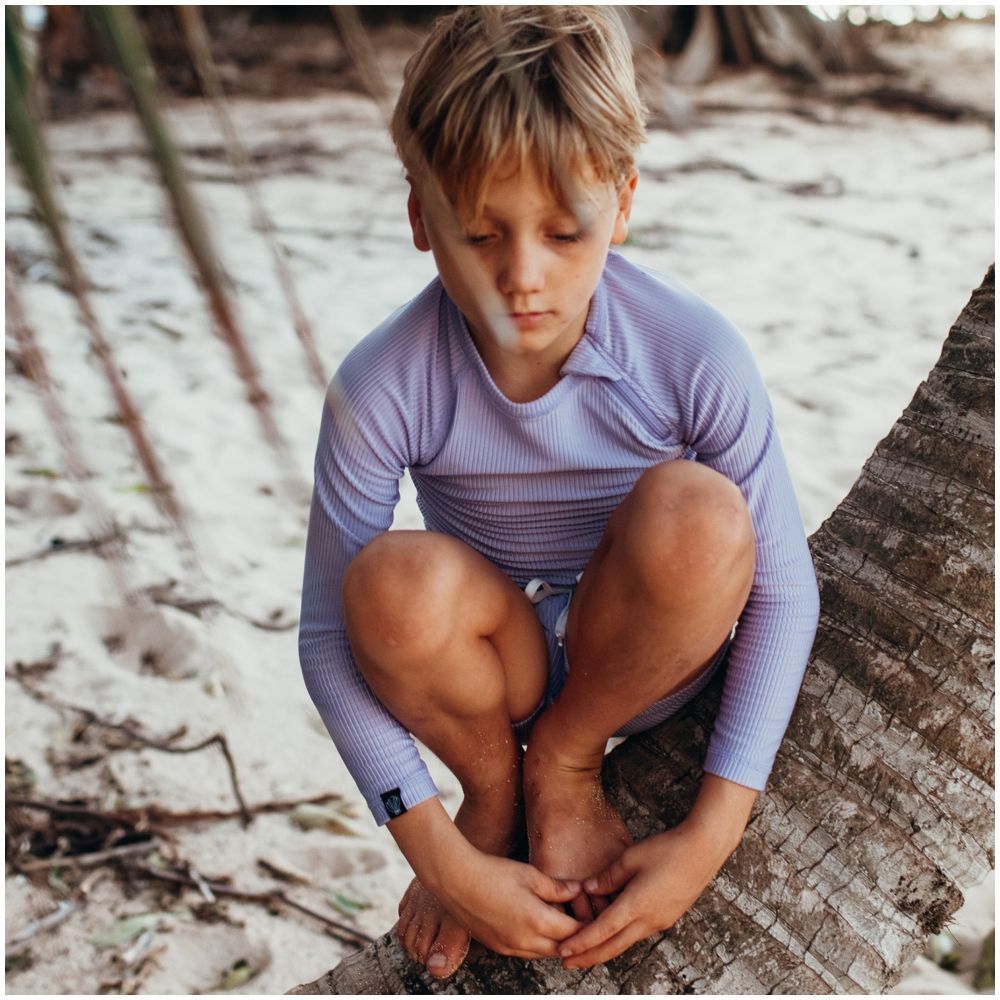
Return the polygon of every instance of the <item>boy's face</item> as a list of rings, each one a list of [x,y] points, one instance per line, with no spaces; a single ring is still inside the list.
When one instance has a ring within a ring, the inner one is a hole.
[[[483,213],[476,221],[461,220],[436,184],[411,178],[409,213],[416,248],[432,251],[443,286],[465,317],[485,364],[494,375],[522,359],[545,369],[554,381],[562,364],[583,333],[591,299],[601,275],[609,246],[622,243],[627,235],[627,226],[637,174],[618,189],[587,176],[577,178],[573,207],[562,205],[532,166],[501,173],[486,189]]]

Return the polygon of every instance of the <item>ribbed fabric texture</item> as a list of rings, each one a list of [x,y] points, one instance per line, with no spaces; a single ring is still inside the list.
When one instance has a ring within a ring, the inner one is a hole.
[[[704,770],[754,788],[763,789],[795,702],[815,632],[819,606],[815,577],[768,397],[744,340],[720,314],[681,286],[611,254],[590,308],[584,335],[562,368],[560,381],[543,398],[514,404],[497,389],[475,348],[465,322],[437,279],[360,343],[334,376],[322,417],[306,556],[299,649],[305,683],[327,727],[379,824],[389,819],[381,795],[398,788],[407,809],[437,792],[409,734],[376,699],[356,669],[344,629],[341,583],[348,564],[367,542],[390,527],[404,469],[410,469],[427,529],[453,535],[482,553],[522,587],[534,577],[571,585],[599,542],[609,517],[647,468],[664,460],[695,459],[722,473],[742,489],[755,528],[757,561],[753,587],[733,644],[721,703]]]

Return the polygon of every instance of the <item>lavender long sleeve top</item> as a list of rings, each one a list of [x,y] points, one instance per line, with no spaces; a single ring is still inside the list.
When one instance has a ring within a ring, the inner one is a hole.
[[[766,391],[743,339],[720,314],[683,287],[611,253],[591,304],[584,334],[564,364],[557,384],[540,399],[513,403],[497,389],[476,350],[464,319],[437,279],[362,341],[345,360],[332,382],[322,417],[306,555],[299,649],[305,683],[335,743],[379,824],[390,818],[383,797],[397,790],[406,809],[437,793],[411,736],[372,694],[353,660],[343,621],[342,580],[349,563],[368,541],[390,527],[404,469],[410,469],[426,528],[466,541],[522,586],[537,576],[556,584],[573,584],[600,540],[609,517],[647,467],[667,460],[694,459],[722,473],[741,489],[757,536],[754,583],[730,653],[722,700],[703,769],[757,790],[764,787],[797,697],[817,623],[818,597],[814,571]]]

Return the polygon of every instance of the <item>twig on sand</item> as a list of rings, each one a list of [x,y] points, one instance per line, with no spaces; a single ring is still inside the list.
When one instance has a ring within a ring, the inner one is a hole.
[[[84,854],[55,857],[19,863],[17,867],[20,872],[27,872],[62,867],[91,867],[109,862],[151,853],[158,848],[154,840],[145,841],[129,843],[105,850]]]
[[[48,546],[26,555],[10,559],[5,561],[5,567],[9,568],[26,564],[58,554],[103,549],[113,544],[122,542],[125,536],[118,528],[98,536],[83,539],[65,540],[57,537],[52,539]]]
[[[362,947],[372,943],[374,939],[365,933],[345,925],[290,898],[282,890],[277,889],[259,893],[254,893],[236,889],[222,883],[201,878],[197,881],[190,877],[175,872],[161,871],[145,865],[135,865],[133,870],[149,877],[195,888],[201,890],[203,886],[211,890],[217,896],[226,896],[245,902],[251,902],[269,906],[282,905],[299,911],[323,923],[331,935],[346,943]]]
[[[134,723],[116,723],[103,719],[90,709],[65,702],[29,683],[23,675],[16,672],[8,675],[19,682],[30,695],[54,708],[80,713],[89,725],[120,733],[144,747],[164,752],[184,754],[196,752],[217,744],[225,758],[234,795],[239,806],[240,815],[244,825],[248,825],[252,818],[241,791],[235,764],[225,736],[220,732],[192,746],[174,746],[174,742],[186,733],[186,727],[182,727],[162,739],[154,739],[143,734]]]
[[[297,619],[284,623],[269,622],[235,613],[239,617],[243,618],[247,623],[259,629],[278,632],[289,631],[297,627],[299,623]]]
[[[22,954],[28,947],[32,939],[39,934],[52,929],[62,923],[79,908],[79,903],[69,900],[62,900],[55,910],[43,917],[31,923],[12,938],[5,948],[5,958],[8,960]]]
[[[157,826],[171,826],[210,821],[219,821],[243,817],[242,810],[198,810],[175,812],[155,806],[127,809],[103,811],[79,805],[7,795],[5,801],[7,807],[34,809],[66,817],[93,818],[115,824],[133,826],[141,830],[148,830]],[[247,812],[252,815],[288,811],[300,804],[321,804],[342,798],[337,793],[329,793],[302,800],[275,800],[247,807]]]
[[[239,805],[241,819],[244,826],[248,825],[252,820],[252,815],[247,806],[240,789],[235,764],[226,739],[220,732],[192,747],[175,747],[148,742],[144,745],[170,753],[192,753],[206,748],[212,745],[218,745],[226,761],[229,772],[234,795]]]
[[[257,858],[257,865],[270,875],[283,881],[302,886],[311,886],[312,882],[303,876],[295,872],[282,867],[264,858]]]
[[[298,618],[285,622],[278,621],[283,613],[280,609],[276,611],[270,620],[262,620],[226,606],[214,598],[186,598],[172,593],[176,581],[170,581],[165,584],[155,585],[145,588],[144,593],[156,604],[170,606],[200,619],[203,612],[209,609],[218,609],[259,629],[270,631],[288,631],[298,626]]]
[[[216,902],[216,898],[208,882],[194,866],[189,866],[189,874],[191,879],[205,900],[210,904]]]

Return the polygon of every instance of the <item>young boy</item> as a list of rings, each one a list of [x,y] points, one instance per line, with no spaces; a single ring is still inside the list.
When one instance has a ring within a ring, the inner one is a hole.
[[[608,251],[625,240],[636,182],[634,155],[645,135],[627,39],[610,7],[466,7],[439,20],[408,68],[391,128],[410,183],[408,210],[416,248],[433,253],[440,277],[356,346],[333,380],[321,426],[306,563],[300,650],[307,687],[378,822],[386,823],[417,876],[400,903],[399,936],[410,956],[441,978],[457,970],[473,937],[499,952],[527,957],[560,955],[566,967],[588,967],[671,925],[690,907],[738,844],[757,792],[763,788],[794,704],[815,630],[818,604],[814,574],[766,393],[742,339],[722,317],[686,290]],[[693,811],[679,826],[636,845],[601,791],[600,772],[607,739],[651,728],[697,694],[727,660],[723,699]],[[411,737],[416,736],[453,770],[465,799],[453,821],[445,812]],[[388,531],[405,469],[412,473],[427,531]],[[526,826],[531,864],[509,860]]]

